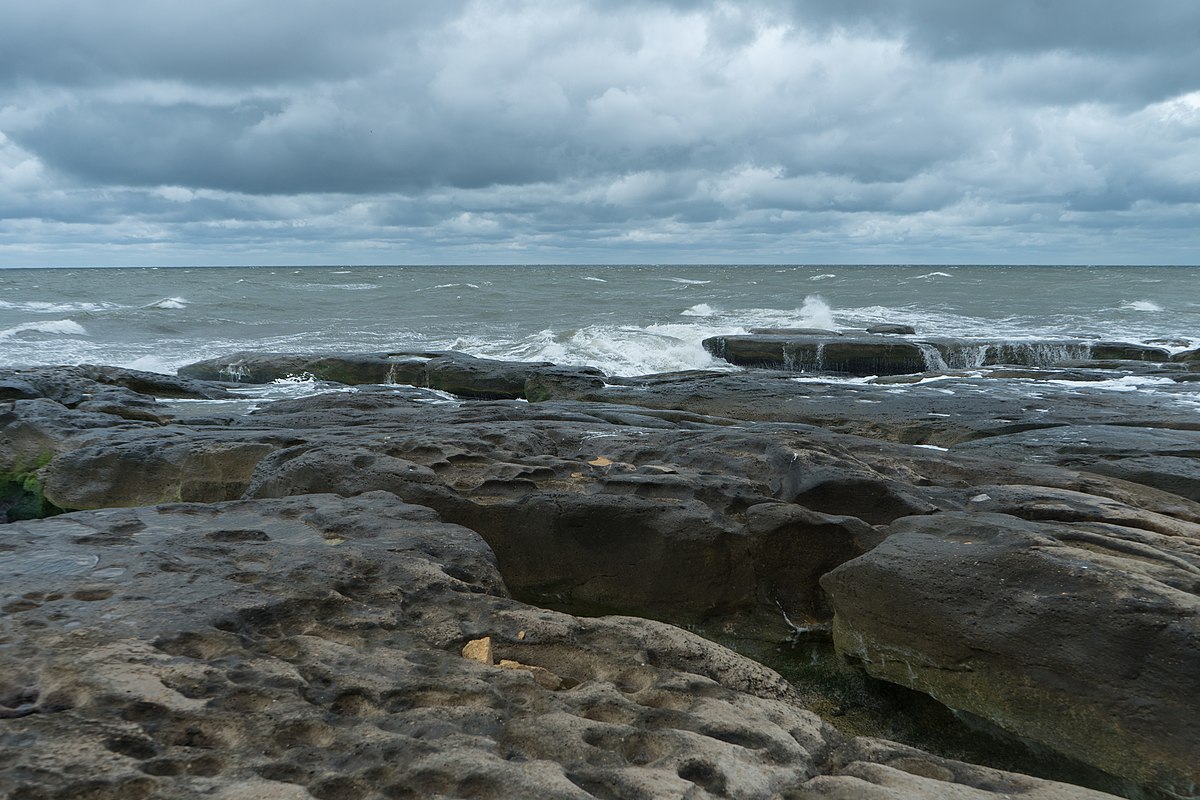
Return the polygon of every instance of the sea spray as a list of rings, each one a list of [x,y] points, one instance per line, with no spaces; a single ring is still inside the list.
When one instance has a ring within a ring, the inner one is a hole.
[[[797,313],[799,318],[797,327],[817,328],[831,330],[836,329],[836,324],[834,320],[831,308],[820,295],[807,295]]]

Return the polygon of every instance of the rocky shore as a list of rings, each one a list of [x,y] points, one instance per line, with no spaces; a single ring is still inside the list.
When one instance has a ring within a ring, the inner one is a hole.
[[[957,348],[884,328],[876,334],[770,331],[705,343],[748,369],[617,378],[592,369],[478,359],[458,353],[240,354],[183,368],[178,377],[90,366],[0,370],[0,791],[10,798],[705,798],[1196,798],[1200,778],[1200,500],[1200,359],[1121,343],[1002,347]],[[323,382],[311,395],[266,403],[255,386],[293,376]],[[1119,381],[1154,381],[1155,393],[1094,389]],[[876,368],[872,380],[826,380]]]

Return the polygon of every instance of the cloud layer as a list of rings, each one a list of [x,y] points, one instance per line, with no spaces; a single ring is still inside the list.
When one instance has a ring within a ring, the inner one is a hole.
[[[1096,5],[1092,0],[1029,0],[984,4],[939,0],[764,0],[746,3],[547,0],[424,3],[213,0],[203,4],[126,0],[101,4],[45,0],[6,4],[0,38],[0,264],[613,262],[1022,262],[1196,263],[1200,232],[1200,6],[1187,0]]]

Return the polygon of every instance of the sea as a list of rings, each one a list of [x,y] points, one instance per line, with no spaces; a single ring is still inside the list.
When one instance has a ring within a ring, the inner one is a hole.
[[[1042,266],[534,265],[526,266],[373,266],[0,269],[0,366],[103,364],[170,374],[184,364],[245,350],[265,352],[380,352],[410,350],[452,350],[493,358],[596,366],[615,376],[699,369],[733,369],[704,350],[700,342],[710,335],[745,333],[755,327],[861,328],[884,322],[912,325],[920,335],[1020,341],[1073,338],[1149,343],[1177,351],[1200,347],[1200,267]]]

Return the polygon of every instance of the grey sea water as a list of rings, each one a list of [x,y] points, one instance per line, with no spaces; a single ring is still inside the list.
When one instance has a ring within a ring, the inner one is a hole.
[[[700,347],[703,337],[763,326],[859,327],[883,321],[912,324],[920,334],[1013,339],[1080,337],[1163,343],[1175,351],[1200,346],[1200,267],[880,266],[645,266],[547,266],[86,269],[0,270],[0,365],[101,363],[169,373],[184,364],[237,351],[381,351],[414,348],[454,349],[481,356],[592,365],[623,375],[720,366]]]

